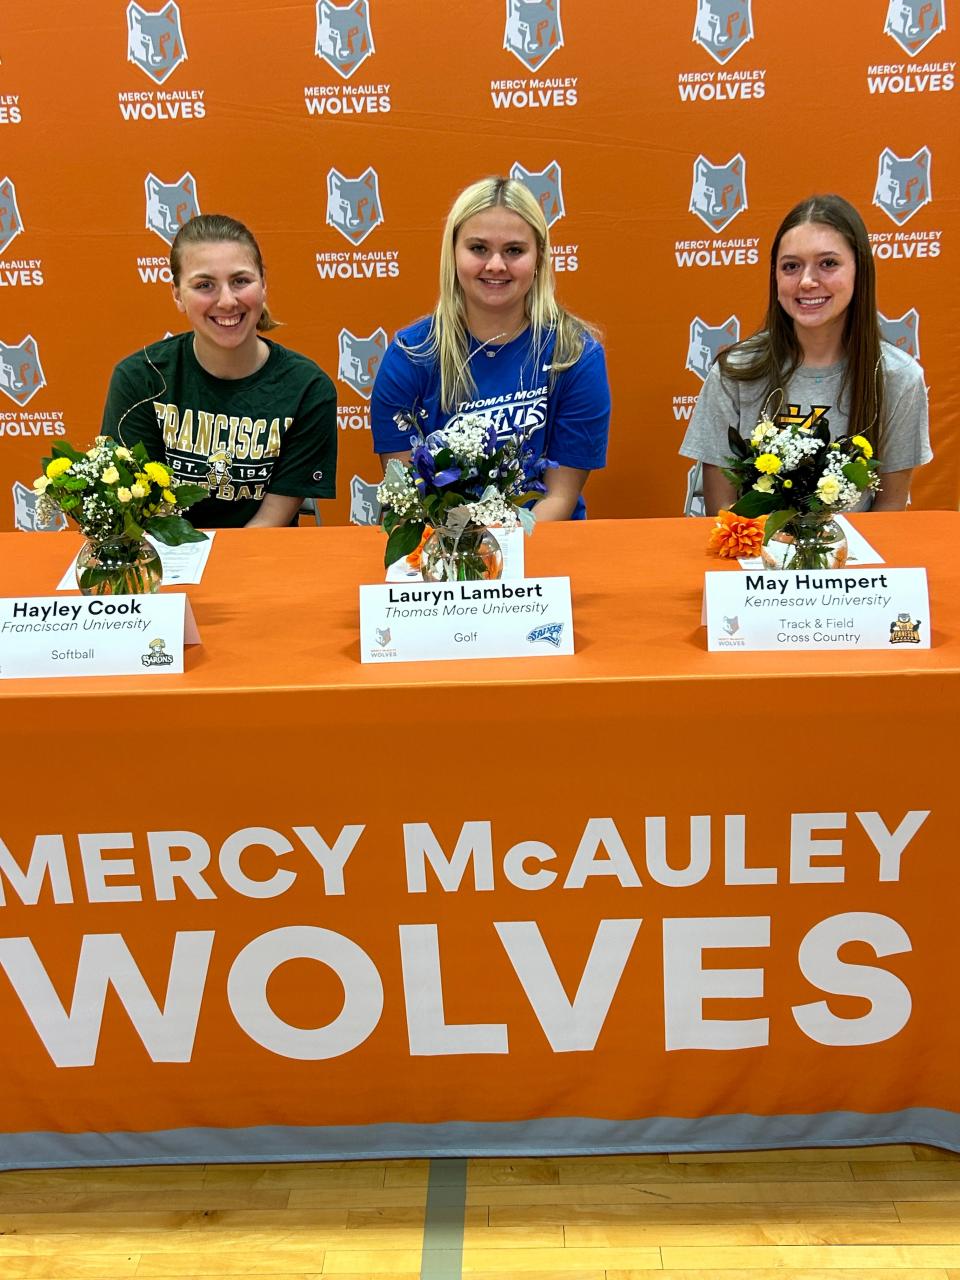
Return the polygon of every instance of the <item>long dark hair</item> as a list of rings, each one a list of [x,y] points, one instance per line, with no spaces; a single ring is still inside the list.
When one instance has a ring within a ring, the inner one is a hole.
[[[227,215],[219,214],[198,214],[182,225],[173,240],[169,256],[171,272],[174,284],[179,286],[182,267],[182,252],[192,245],[227,242],[240,244],[250,253],[260,278],[264,279],[264,267],[260,248],[254,235],[242,222]],[[273,320],[265,303],[256,327],[258,331],[264,332],[278,327],[280,322]]]
[[[880,375],[881,340],[877,316],[875,268],[866,228],[856,208],[838,194],[812,195],[791,209],[778,228],[771,248],[767,312],[762,328],[752,336],[721,353],[718,360],[722,374],[737,381],[762,381],[767,389],[767,399],[779,389],[783,390],[803,359],[793,324],[778,301],[777,264],[780,244],[785,234],[799,225],[810,223],[822,224],[837,230],[844,238],[855,257],[855,277],[852,297],[845,315],[843,343],[847,363],[839,393],[848,395],[850,434],[864,435],[876,446],[883,424],[884,400],[883,379]]]

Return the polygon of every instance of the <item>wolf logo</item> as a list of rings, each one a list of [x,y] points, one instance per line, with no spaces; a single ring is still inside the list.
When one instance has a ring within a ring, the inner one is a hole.
[[[391,638],[391,629],[388,627],[381,628],[377,627],[375,630],[377,643],[379,647],[383,648],[390,644]]]
[[[149,173],[145,181],[146,205],[146,227],[170,245],[182,225],[200,212],[197,200],[195,180],[190,172],[185,172],[176,183],[169,185],[161,182],[153,173]]]
[[[919,339],[919,314],[915,308],[911,309],[898,318],[889,318],[878,312],[878,319],[882,338],[919,361],[920,356]]]
[[[718,62],[724,64],[747,42],[753,38],[754,32],[750,0],[698,0],[693,39],[699,44]]]
[[[528,171],[517,162],[511,167],[509,175],[511,179],[521,182],[530,190],[540,205],[549,228],[566,214],[561,185],[562,177],[560,165],[556,162],[551,162],[543,171]]]
[[[506,21],[503,47],[511,52],[532,72],[536,72],[564,43],[559,12],[560,0],[506,0]]]
[[[46,385],[46,380],[41,366],[37,343],[29,334],[16,346],[8,346],[0,341],[0,390],[20,407],[25,406],[40,389]]]
[[[325,61],[345,79],[350,77],[353,73],[375,50],[369,18],[369,0],[355,0],[339,7],[329,0],[318,0],[316,7],[316,36],[315,53]]]
[[[24,228],[17,204],[15,185],[9,177],[0,180],[0,253],[4,252],[16,237]]]
[[[745,177],[746,162],[742,154],[738,153],[724,165],[714,167],[702,154],[694,161],[693,178],[689,210],[699,217],[715,232],[719,233],[739,214],[748,207]]]
[[[387,332],[381,327],[365,338],[361,338],[345,328],[341,329],[338,338],[339,357],[338,366],[338,378],[356,391],[365,399],[370,400],[373,383],[387,346]]]
[[[709,327],[698,315],[691,323],[685,368],[695,373],[701,380],[705,380],[710,368],[721,351],[738,341],[740,336],[740,325],[737,317],[732,315],[720,327]]]
[[[947,27],[943,0],[889,0],[884,32],[893,38],[910,57],[915,56],[936,36]]]
[[[126,11],[128,36],[127,57],[158,84],[162,84],[187,57],[181,29],[180,12],[177,4],[171,0],[159,12],[149,12],[136,3],[130,2]]]
[[[733,616],[723,616],[723,628],[728,635],[732,636],[736,634],[739,629],[739,619],[737,614]]]
[[[371,166],[356,179],[347,178],[334,168],[329,171],[327,177],[327,203],[326,222],[337,230],[354,245],[361,243],[383,220],[378,187],[378,175]]]
[[[878,172],[873,201],[898,225],[902,225],[931,200],[930,177],[931,152],[924,146],[911,157],[902,158],[886,147],[879,157]]]
[[[361,477],[354,475],[351,481],[350,490],[351,497],[349,519],[351,523],[358,525],[375,525],[379,523],[381,511],[380,503],[377,496],[377,485],[365,482]]]
[[[42,522],[39,518],[37,507],[38,498],[32,489],[24,485],[19,481],[15,481],[12,487],[14,506],[14,529],[31,532],[57,532],[66,527],[67,519],[63,512],[55,511],[49,520]]]

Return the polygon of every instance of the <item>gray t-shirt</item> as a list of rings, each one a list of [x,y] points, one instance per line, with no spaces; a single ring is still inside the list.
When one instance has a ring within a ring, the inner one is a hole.
[[[765,407],[778,423],[826,423],[834,440],[849,433],[848,396],[840,393],[846,361],[834,365],[820,368],[800,367],[791,378],[780,406],[777,394],[765,405],[765,389],[762,383],[742,382],[723,377],[717,363],[709,371],[679,452],[686,457],[717,466],[726,466],[730,458],[728,428],[735,425],[744,438],[750,438]],[[895,472],[923,465],[933,457],[929,441],[927,398],[923,372],[916,360],[891,344],[881,342],[883,369],[886,425],[877,451],[881,472]]]

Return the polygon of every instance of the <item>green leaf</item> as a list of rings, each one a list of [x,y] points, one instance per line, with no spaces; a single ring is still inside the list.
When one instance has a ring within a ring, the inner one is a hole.
[[[796,508],[790,507],[775,512],[769,515],[764,527],[764,544],[768,542],[772,536],[792,520],[798,513]]]
[[[124,525],[123,532],[125,536],[133,540],[139,541],[143,535],[143,529],[134,518],[129,508],[124,509]]]
[[[779,506],[781,500],[775,493],[764,493],[751,489],[740,497],[730,510],[735,514],[749,518],[753,518],[776,511]]]
[[[171,490],[176,498],[178,507],[185,508],[210,496],[210,490],[205,486],[190,484],[182,484]]]
[[[208,540],[207,534],[195,528],[184,518],[177,516],[153,516],[143,521],[143,528],[162,544],[170,546],[176,546],[188,543]]]
[[[869,484],[870,472],[867,466],[860,462],[852,462],[843,466],[842,471],[843,475],[852,483],[862,490]]]
[[[394,510],[387,510],[383,515],[381,523],[385,532],[389,535],[397,524],[399,518]]]
[[[79,462],[85,458],[85,453],[77,449],[66,441],[56,441],[52,446],[52,453],[53,457],[66,457],[73,461]]]
[[[384,560],[384,564],[387,568],[392,564],[414,551],[420,543],[425,525],[421,522],[414,522],[410,521],[397,526],[391,533],[387,540]]]
[[[746,459],[750,454],[750,447],[734,426],[728,428],[728,439],[731,450],[736,457],[740,459]]]

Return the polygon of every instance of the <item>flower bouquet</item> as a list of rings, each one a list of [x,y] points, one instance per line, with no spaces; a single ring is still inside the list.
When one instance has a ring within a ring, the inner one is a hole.
[[[207,535],[196,529],[179,513],[208,494],[204,486],[177,484],[165,465],[150,460],[141,442],[129,449],[108,437],[98,436],[90,449],[83,453],[64,441],[55,443],[50,458],[43,458],[43,473],[34,483],[40,520],[49,521],[59,511],[75,522],[88,541],[77,560],[77,581],[84,594],[127,594],[155,591],[161,582],[161,566],[156,551],[143,537],[146,532],[166,546],[205,540]]]
[[[846,561],[846,537],[832,517],[857,506],[865,493],[879,488],[878,464],[869,441],[860,434],[831,441],[827,425],[778,424],[763,415],[749,440],[745,440],[733,426],[729,431],[729,442],[733,455],[724,473],[737,488],[738,498],[729,510],[737,516],[749,518],[765,517],[761,555],[767,567],[809,569],[838,567]]]
[[[494,428],[478,415],[466,415],[425,436],[415,413],[403,419],[411,428],[412,455],[408,464],[392,458],[377,492],[384,511],[383,526],[388,536],[384,558],[387,567],[418,549],[427,529],[435,531],[423,545],[420,562],[421,576],[427,580],[469,580],[499,576],[503,557],[489,527],[520,528],[530,534],[536,520],[526,504],[539,498],[546,490],[541,476],[555,464],[535,455],[526,438],[517,432],[500,441]]]

